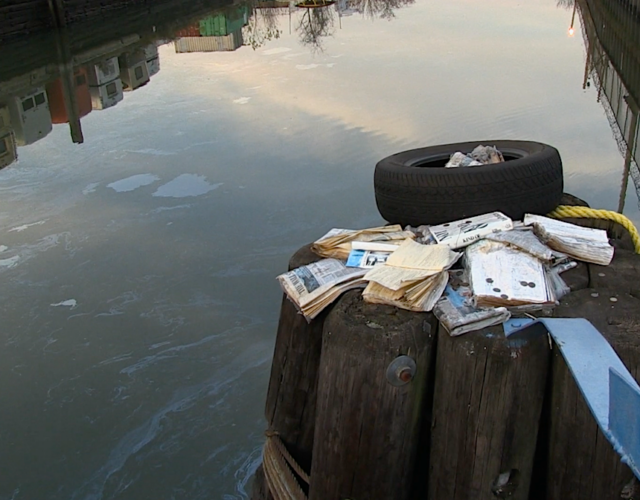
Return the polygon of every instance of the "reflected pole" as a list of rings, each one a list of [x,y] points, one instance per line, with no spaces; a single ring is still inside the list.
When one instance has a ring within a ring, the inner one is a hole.
[[[633,115],[630,131],[629,138],[627,142],[627,148],[625,158],[620,196],[619,199],[618,212],[622,213],[624,208],[625,202],[631,163],[633,158],[633,153],[636,143],[638,120],[639,113],[637,107],[634,109],[630,105]]]
[[[79,115],[79,110],[76,95],[74,77],[74,71],[71,52],[66,27],[66,21],[64,13],[64,6],[62,0],[48,0],[50,12],[51,13],[55,30],[55,38],[58,57],[58,69],[62,85],[64,106],[67,114],[71,137],[73,142],[79,144],[83,143],[84,140]]]
[[[577,1],[575,0],[574,1],[573,11],[572,13],[571,22],[569,30],[569,35],[572,36],[573,36],[574,32],[574,25],[576,10],[577,5]]]

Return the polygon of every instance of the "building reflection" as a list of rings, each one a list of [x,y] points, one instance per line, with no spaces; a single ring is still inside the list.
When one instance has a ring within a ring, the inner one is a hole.
[[[7,167],[18,159],[18,147],[31,145],[45,137],[51,132],[54,125],[69,124],[74,142],[82,142],[82,132],[73,130],[74,123],[80,127],[80,120],[94,110],[101,111],[114,107],[123,100],[125,91],[134,91],[147,84],[160,70],[158,50],[155,43],[138,46],[134,42],[119,54],[113,55],[112,43],[77,55],[73,59],[87,59],[87,63],[70,67],[70,79],[65,76],[69,64],[50,64],[0,83],[0,168]]]
[[[640,140],[640,127],[638,126],[640,94],[640,21],[633,11],[633,6],[616,1],[606,0],[577,0],[574,6],[574,13],[577,9],[582,21],[583,33],[587,56],[583,84],[583,89],[592,84],[597,88],[597,99],[603,106],[624,160],[623,176],[618,208],[619,212],[623,212],[629,179],[633,181],[640,205],[640,172],[638,168],[638,144]],[[574,29],[572,21],[570,29]]]
[[[81,122],[90,112],[109,110],[122,102],[128,93],[137,91],[149,83],[161,69],[158,46],[174,40],[177,33],[196,26],[198,38],[226,38],[226,46],[236,48],[243,44],[242,29],[248,18],[248,7],[235,5],[229,0],[185,0],[161,5],[133,5],[125,11],[127,15],[115,14],[105,17],[98,23],[82,23],[68,28],[63,18],[52,17],[53,31],[7,41],[0,44],[0,162],[0,170],[18,160],[18,149],[35,143],[48,135],[54,127],[68,127],[73,142],[81,144],[84,140]]]
[[[160,70],[158,44],[173,41],[176,53],[233,51],[247,45],[255,49],[280,36],[280,26],[288,21],[290,32],[297,31],[302,44],[321,50],[323,40],[342,27],[342,17],[358,14],[370,18],[392,18],[396,9],[412,4],[415,0],[251,0],[240,5],[224,5],[224,0],[208,3],[184,1],[182,17],[174,18],[169,11],[158,26],[141,16],[134,23],[110,26],[96,32],[56,33],[48,43],[28,43],[0,46],[0,140],[0,169],[18,160],[18,149],[35,143],[48,135],[54,127],[68,126],[73,142],[82,142],[81,120],[92,112],[109,110],[124,100],[126,95],[147,85]],[[581,17],[587,55],[584,85],[594,85],[598,90],[598,98],[605,108],[625,161],[625,175],[622,192],[626,192],[626,183],[631,179],[640,195],[640,172],[636,163],[640,130],[638,123],[640,92],[640,21],[630,10],[634,7],[618,0],[557,0],[572,10],[571,29],[576,15]],[[620,196],[620,211],[624,206],[624,197]]]
[[[11,125],[11,121],[9,108],[3,105],[0,109],[0,170],[14,162],[17,158],[17,146],[13,129]]]
[[[117,57],[112,57],[89,67],[88,74],[89,90],[91,98],[92,109],[97,110],[102,110],[110,108],[118,104],[123,98],[123,85],[120,76],[120,72],[119,61]]]
[[[33,144],[50,134],[54,127],[68,127],[73,143],[83,143],[82,120],[94,111],[104,111],[113,108],[125,99],[127,94],[145,87],[161,69],[158,45],[173,41],[177,53],[234,51],[243,46],[258,47],[280,36],[279,17],[288,16],[291,32],[293,16],[297,21],[296,29],[303,44],[319,48],[323,38],[331,35],[336,26],[335,20],[357,12],[372,16],[391,17],[393,9],[411,3],[415,0],[250,0],[240,4],[233,4],[228,0],[186,0],[169,8],[139,12],[130,19],[110,19],[106,26],[86,25],[73,30],[60,21],[52,33],[30,39],[0,45],[0,138],[0,169],[12,164],[18,159],[19,148]]]
[[[174,44],[176,53],[201,52],[232,51],[236,50],[243,45],[243,37],[242,28],[248,24],[248,9],[245,5],[221,13],[208,16],[177,32]]]
[[[24,146],[32,144],[43,138],[49,134],[52,128],[52,122],[46,90],[43,88],[36,88],[34,89],[26,89],[19,95],[15,95],[10,97],[7,102],[9,111],[10,121],[10,126],[13,130],[17,146]]]

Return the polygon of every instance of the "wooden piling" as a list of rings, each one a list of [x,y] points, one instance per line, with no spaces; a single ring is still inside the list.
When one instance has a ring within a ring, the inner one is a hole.
[[[318,366],[320,361],[320,355],[324,320],[330,307],[309,323],[304,318],[290,301],[283,295],[265,410],[269,430],[277,432],[293,457],[304,469],[309,470],[314,430]],[[306,265],[320,259],[307,245],[298,250],[290,259],[289,270]]]
[[[434,398],[429,479],[429,500],[494,500],[498,498],[528,500],[539,421],[544,395],[549,357],[549,346],[545,336],[529,342],[507,340],[501,325],[453,338],[443,328],[439,328]]]
[[[317,411],[309,500],[357,499],[378,500],[403,500],[409,498],[424,399],[432,363],[436,320],[432,314],[403,311],[393,307],[365,303],[358,290],[343,295],[327,318],[324,327],[319,376]],[[387,378],[388,366],[403,354],[415,360],[416,370],[411,381],[403,385],[393,385]]]
[[[292,456],[307,472],[310,468],[315,426],[317,380],[324,320],[331,309],[331,306],[308,324],[288,298],[283,294],[266,403],[265,412],[269,431],[276,432]],[[311,251],[309,244],[298,250],[289,260],[289,271],[321,259]],[[254,479],[253,500],[268,500],[267,488],[264,484],[263,470],[259,470]]]
[[[552,365],[552,381],[547,466],[547,485],[546,498],[550,500],[617,500],[636,496],[622,496],[623,490],[633,476],[600,430],[575,382],[558,350],[554,349]],[[637,338],[640,327],[640,300],[623,291],[615,291],[610,287],[616,284],[608,279],[609,286],[582,290],[571,294],[564,299],[554,312],[555,317],[583,317],[588,319],[610,343],[637,381],[640,374],[640,343]],[[593,269],[613,269],[589,266]],[[594,275],[600,279],[614,275],[601,276]]]
[[[591,287],[598,290],[611,290],[618,293],[626,293],[638,298],[640,298],[640,259],[634,251],[619,248],[615,250],[614,260],[607,266],[600,266],[593,264],[589,264],[590,284]]]

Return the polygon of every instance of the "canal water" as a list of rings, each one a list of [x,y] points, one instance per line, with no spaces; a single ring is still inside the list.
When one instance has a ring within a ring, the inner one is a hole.
[[[119,55],[113,45],[74,51],[76,64],[69,74],[78,86],[66,102],[75,101],[83,143],[73,143],[70,130],[75,114],[64,107],[64,71],[56,58],[30,66],[28,57],[0,83],[0,97],[13,131],[2,152],[9,165],[0,172],[0,499],[243,499],[249,496],[251,475],[259,465],[264,428],[264,405],[281,294],[275,278],[296,249],[334,227],[358,228],[383,224],[375,205],[372,181],[375,162],[392,153],[425,145],[472,140],[521,139],[545,142],[558,147],[564,162],[566,191],[588,200],[593,207],[622,211],[638,224],[637,167],[633,159],[633,103],[640,92],[637,76],[616,72],[617,51],[598,35],[611,0],[589,0],[578,5],[552,0],[338,1],[323,9],[241,7],[173,23],[173,33],[159,25],[146,27],[163,39],[118,35]],[[96,82],[96,65],[103,69],[115,54],[120,78]],[[631,48],[639,25],[627,25]],[[130,88],[109,87],[116,80]]]

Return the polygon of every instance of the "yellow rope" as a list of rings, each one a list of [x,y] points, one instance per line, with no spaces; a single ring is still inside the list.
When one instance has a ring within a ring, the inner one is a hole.
[[[640,236],[634,224],[625,216],[617,212],[599,209],[595,209],[579,206],[571,206],[561,205],[547,215],[554,218],[589,218],[611,220],[623,226],[629,233],[635,249],[636,254],[640,254]]]

